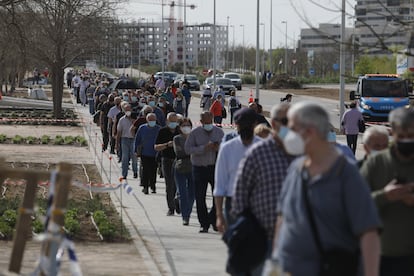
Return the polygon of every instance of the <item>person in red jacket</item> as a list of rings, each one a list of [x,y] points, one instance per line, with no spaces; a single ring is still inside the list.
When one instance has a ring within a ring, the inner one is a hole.
[[[221,127],[222,121],[222,109],[224,108],[222,104],[222,96],[220,95],[219,94],[213,102],[210,108],[210,112],[213,114],[214,122],[217,126]]]

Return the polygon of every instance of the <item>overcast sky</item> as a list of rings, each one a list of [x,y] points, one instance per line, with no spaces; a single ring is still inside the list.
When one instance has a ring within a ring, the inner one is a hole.
[[[293,47],[299,38],[301,28],[308,28],[309,23],[316,27],[320,23],[340,23],[340,0],[273,0],[272,33],[272,48],[284,47],[285,43],[285,31],[286,25],[281,21],[287,21],[287,42],[289,47]],[[244,24],[245,40],[245,46],[256,46],[256,22],[257,0],[216,0],[216,23],[222,25],[227,25],[227,17],[229,17],[229,24],[234,26],[235,45],[243,45],[243,29],[240,25]],[[164,18],[170,17],[170,0],[131,0],[119,7],[118,14],[120,18],[129,21],[145,18],[142,22],[153,20],[157,22],[161,21],[162,1],[164,4]],[[196,5],[195,9],[187,8],[187,24],[209,23],[213,23],[214,13],[214,0],[186,0],[187,6],[192,5]],[[260,47],[263,48],[263,31],[265,31],[265,45],[267,50],[270,46],[270,4],[272,0],[260,0],[260,21],[266,27],[260,26]],[[351,17],[354,13],[355,0],[346,0],[347,26],[352,26],[352,18]],[[183,8],[176,5],[174,9],[174,18],[183,18]],[[233,28],[229,28],[229,44],[232,45],[233,39]],[[184,0],[175,0],[176,4],[180,3],[184,4]]]

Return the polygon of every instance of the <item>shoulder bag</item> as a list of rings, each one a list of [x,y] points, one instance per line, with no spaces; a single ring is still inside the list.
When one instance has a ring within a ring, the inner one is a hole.
[[[351,252],[347,250],[338,248],[334,249],[326,250],[323,247],[318,230],[312,208],[310,204],[306,182],[302,176],[302,191],[305,203],[305,207],[307,212],[313,236],[318,250],[321,257],[320,271],[319,276],[356,276],[358,272],[359,263],[359,259],[360,255],[358,250],[355,252]],[[337,176],[341,173],[344,165],[346,161],[343,157],[339,157],[341,158]],[[343,197],[343,193],[342,191],[341,197]]]

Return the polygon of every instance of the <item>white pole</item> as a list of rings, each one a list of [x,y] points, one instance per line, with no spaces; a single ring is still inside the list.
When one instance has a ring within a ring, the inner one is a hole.
[[[164,51],[164,37],[165,39],[164,32],[164,0],[162,0],[162,25],[161,30],[162,34],[161,36],[162,40],[161,47],[162,68],[162,79],[165,84],[164,74],[165,70]]]
[[[216,52],[217,48],[216,37],[216,0],[214,0],[214,8],[213,25],[213,37],[214,41],[213,48],[213,85],[213,91],[217,90],[216,89]]]
[[[260,4],[260,0],[257,0],[257,7],[256,34],[256,80],[255,78],[256,86],[255,85],[256,93],[256,101],[259,102],[259,98],[260,94],[259,89],[259,74],[260,58],[259,54],[260,50],[260,45],[259,41],[260,37],[259,33],[260,29],[260,9],[259,11]]]
[[[345,84],[345,33],[345,0],[342,0],[341,19],[341,34],[340,55],[340,95],[339,99],[340,105],[340,109],[339,126],[345,110],[344,111],[344,106]]]
[[[186,8],[187,8],[186,4],[186,0],[184,0],[184,18],[183,35],[183,70],[184,78],[186,78],[186,44]]]
[[[232,49],[232,70],[234,70],[235,66],[235,47],[234,49],[235,45],[235,26],[233,25],[230,26],[233,28],[233,34]]]
[[[231,17],[227,16],[227,33],[226,50],[226,60],[225,62],[226,66],[225,66],[228,70],[229,66],[229,18]]]
[[[287,39],[287,21],[283,21],[280,23],[285,24],[285,54],[284,67],[284,71],[287,75],[287,58],[288,60],[287,56],[288,52]]]
[[[244,26],[245,27],[244,25],[240,25],[242,28],[243,26],[243,45],[242,60],[242,67],[243,71],[242,71],[244,75],[245,70],[244,72],[245,68],[245,40],[244,36],[245,32]]]
[[[269,51],[270,61],[270,71],[272,75],[273,73],[273,65],[272,48],[272,14],[273,9],[272,0],[270,0],[270,47]]]

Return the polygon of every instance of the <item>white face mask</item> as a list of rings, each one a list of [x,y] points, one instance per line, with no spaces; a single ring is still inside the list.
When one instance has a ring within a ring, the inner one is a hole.
[[[302,137],[297,133],[295,131],[289,130],[285,137],[283,141],[284,143],[285,148],[287,152],[288,153],[295,156],[302,155],[304,154],[305,150],[305,143]]]
[[[377,155],[380,151],[376,150],[371,150],[369,154],[369,156],[371,156],[372,157]]]
[[[188,135],[191,131],[191,127],[189,126],[185,126],[181,127],[181,130],[183,134]]]
[[[126,111],[125,114],[127,117],[130,117],[132,112],[130,111]]]

